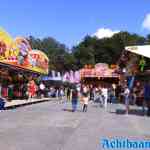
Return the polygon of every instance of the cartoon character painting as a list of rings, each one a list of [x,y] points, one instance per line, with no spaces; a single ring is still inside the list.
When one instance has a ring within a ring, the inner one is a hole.
[[[48,72],[48,68],[49,60],[48,58],[42,51],[38,50],[32,50],[32,49],[29,43],[26,39],[22,37],[18,37],[14,40],[9,34],[2,29],[0,27],[0,62],[3,63],[22,68],[34,71],[41,73],[47,74]]]
[[[30,50],[31,52],[31,48],[27,40],[21,37],[18,37],[18,39],[17,37],[15,41],[19,49],[18,59],[18,63],[21,65],[27,65],[28,63],[28,54]]]
[[[35,67],[37,62],[36,59],[37,58],[34,58],[30,53],[28,56],[29,63],[30,63],[32,67]]]

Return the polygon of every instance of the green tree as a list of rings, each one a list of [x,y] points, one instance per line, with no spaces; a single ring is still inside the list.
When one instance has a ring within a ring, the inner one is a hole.
[[[139,45],[143,45],[145,43],[146,39],[143,37],[136,34],[130,34],[129,32],[123,31],[125,32],[120,32],[116,34],[110,38],[107,38],[99,39],[95,37],[86,36],[83,41],[82,41],[73,49],[73,53],[75,57],[79,62],[79,67],[83,67],[84,64],[89,64],[87,63],[93,64],[101,62],[102,63],[109,63],[107,64],[117,63],[117,59],[118,61],[120,57],[123,50],[124,50],[125,46]]]
[[[49,59],[49,68],[50,70],[54,70],[58,71],[63,72],[66,70],[69,70],[73,68],[71,67],[75,68],[75,60],[73,55],[68,52],[69,51],[64,44],[62,44],[57,41],[53,38],[49,37],[41,39],[34,38],[33,36],[30,36],[28,39],[33,49],[37,49],[41,50],[45,53],[46,53]]]

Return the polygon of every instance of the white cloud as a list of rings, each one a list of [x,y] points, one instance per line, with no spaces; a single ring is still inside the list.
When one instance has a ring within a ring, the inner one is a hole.
[[[150,13],[146,15],[144,19],[143,24],[142,23],[143,28],[150,30]]]
[[[95,34],[94,32],[94,36],[95,36],[100,39],[103,38],[107,38],[111,37],[115,34],[121,31],[117,30],[114,31],[110,29],[106,28],[101,28],[97,30]]]

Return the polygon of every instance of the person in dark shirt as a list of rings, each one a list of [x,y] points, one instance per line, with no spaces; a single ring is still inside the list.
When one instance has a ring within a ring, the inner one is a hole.
[[[78,98],[78,92],[76,88],[75,87],[72,91],[72,112],[75,112],[77,108]]]
[[[120,103],[121,99],[122,88],[120,84],[116,87],[116,98]]]
[[[150,116],[150,81],[148,82],[146,82],[144,88],[144,100],[146,103],[148,108],[147,112],[147,116]]]
[[[71,95],[71,90],[68,86],[67,93],[67,100],[70,101]]]
[[[2,97],[0,97],[0,112],[5,109],[6,98]]]

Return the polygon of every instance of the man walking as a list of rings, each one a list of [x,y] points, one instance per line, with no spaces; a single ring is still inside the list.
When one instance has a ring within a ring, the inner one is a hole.
[[[40,97],[45,96],[45,86],[43,82],[42,81],[39,87],[40,89]]]
[[[89,97],[88,91],[87,93],[83,93],[83,107],[82,111],[85,112],[87,112],[88,105]]]
[[[66,95],[67,93],[67,101],[70,101],[71,97],[71,90],[68,86],[67,91]]]
[[[75,112],[77,108],[78,98],[78,92],[76,88],[74,88],[72,92],[72,112]]]
[[[130,91],[128,87],[129,86],[125,86],[124,94],[125,98],[126,112],[127,115],[129,112],[129,97]]]
[[[104,99],[104,103],[102,104],[104,104],[104,108],[107,109],[107,105],[108,95],[108,90],[106,86],[104,85],[102,89],[102,95]]]
[[[147,83],[146,81],[144,88],[144,101],[146,102],[148,110],[147,111],[147,116],[150,116],[150,81]]]

